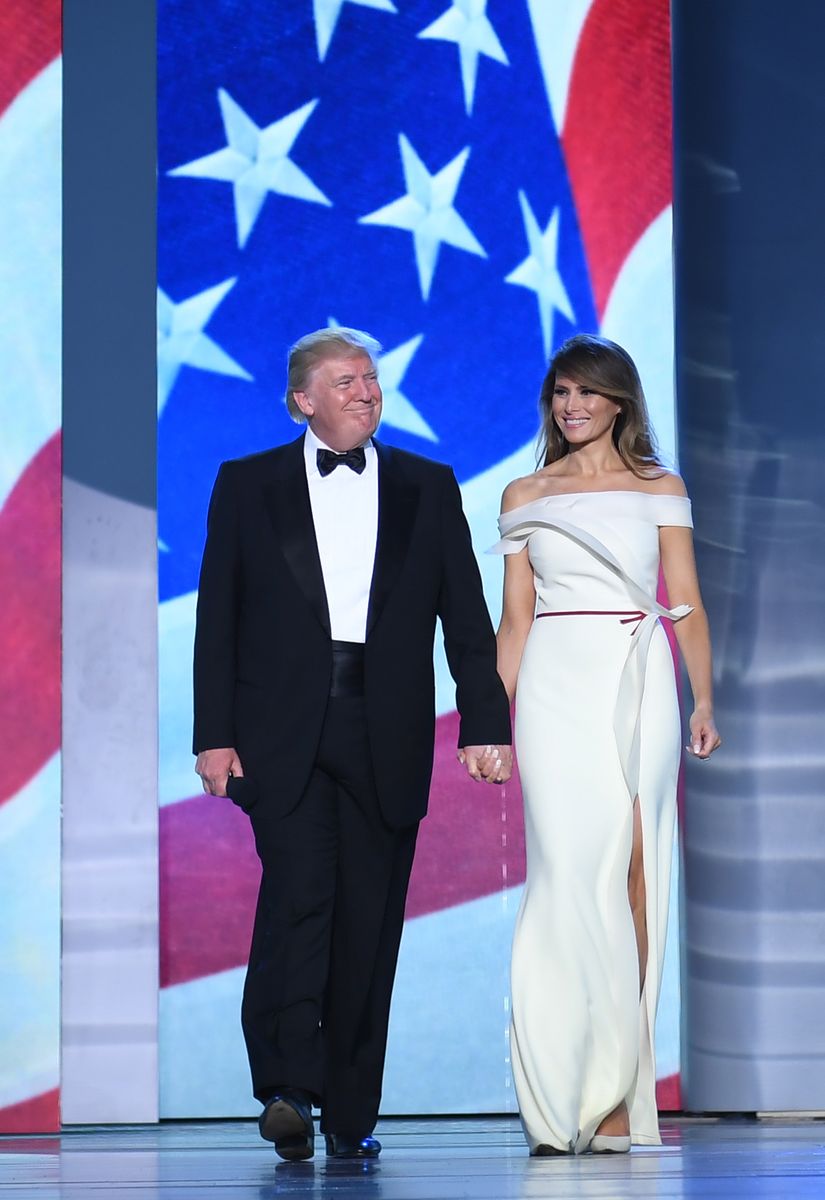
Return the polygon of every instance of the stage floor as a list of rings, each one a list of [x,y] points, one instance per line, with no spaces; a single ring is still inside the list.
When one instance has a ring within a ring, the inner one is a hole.
[[[33,1200],[102,1200],[120,1195],[135,1200],[186,1200],[225,1197],[235,1200],[318,1197],[328,1200],[505,1200],[591,1197],[595,1200],[695,1198],[780,1198],[825,1196],[825,1125],[822,1121],[674,1119],[663,1122],[663,1147],[634,1149],[629,1156],[529,1159],[515,1118],[474,1119],[385,1120],[377,1128],[385,1149],[379,1161],[368,1164],[326,1161],[320,1137],[315,1160],[301,1164],[282,1164],[251,1122],[166,1123],[159,1126],[71,1127],[59,1137],[0,1137],[0,1192]]]

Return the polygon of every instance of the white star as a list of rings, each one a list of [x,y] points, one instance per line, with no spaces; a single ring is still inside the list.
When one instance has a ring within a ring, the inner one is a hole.
[[[486,252],[453,206],[453,202],[470,150],[466,148],[435,175],[431,175],[407,138],[401,133],[399,141],[407,194],[361,219],[360,223],[387,226],[409,231],[413,234],[416,260],[423,299],[428,297],[442,242],[457,248],[487,258]]]
[[[484,55],[509,67],[509,60],[486,13],[487,0],[453,0],[452,7],[419,33],[417,37],[452,42],[458,45],[466,111],[469,116],[472,110],[478,66],[479,55]]]
[[[403,379],[411,361],[423,340],[423,335],[417,335],[391,351],[384,353],[380,358],[380,372],[379,376],[383,394],[383,407],[382,420],[389,425],[428,440],[436,442],[440,439],[401,390]]]
[[[268,191],[282,195],[327,205],[332,203],[289,157],[290,150],[318,102],[314,100],[261,130],[222,87],[218,96],[227,142],[225,148],[171,170],[170,175],[213,179],[233,183],[234,201],[239,247],[244,246],[253,228]]]
[[[547,227],[542,234],[524,191],[519,191],[519,197],[530,255],[506,277],[505,282],[525,287],[535,292],[538,300],[543,339],[545,357],[549,356],[552,339],[552,321],[554,310],[561,311],[571,323],[575,319],[573,309],[556,265],[558,241],[559,209],[554,209]]]
[[[347,0],[313,0],[314,17],[319,60],[323,62],[335,30],[341,9]],[[349,0],[349,2],[367,8],[395,13],[399,12],[391,0]]]
[[[158,289],[157,315],[158,333],[157,359],[158,363],[158,415],[162,412],[181,367],[186,365],[214,373],[236,377],[250,381],[254,378],[203,331],[218,306],[237,281],[231,278],[175,305],[162,289]]]

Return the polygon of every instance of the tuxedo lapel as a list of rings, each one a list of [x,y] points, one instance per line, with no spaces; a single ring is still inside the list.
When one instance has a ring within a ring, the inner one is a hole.
[[[405,478],[392,449],[374,441],[378,457],[379,469],[378,492],[378,529],[375,559],[368,611],[367,636],[372,631],[397,580],[408,551],[419,500],[419,489]]]
[[[329,636],[331,630],[328,606],[312,514],[304,460],[304,437],[284,446],[273,482],[264,487],[265,504],[286,560],[299,586],[322,626]]]

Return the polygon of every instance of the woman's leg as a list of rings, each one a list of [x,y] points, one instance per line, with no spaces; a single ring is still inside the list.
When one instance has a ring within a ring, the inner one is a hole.
[[[639,963],[639,990],[640,998],[643,991],[647,968],[648,950],[648,941],[646,903],[646,893],[641,815],[638,797],[635,798],[633,809],[633,840],[628,878],[628,894],[636,935]]]
[[[643,990],[647,966],[648,944],[643,845],[640,807],[637,796],[633,806],[633,838],[628,877],[628,895],[636,936],[639,965],[639,994]],[[629,1118],[626,1105],[623,1100],[612,1112],[607,1115],[598,1127],[597,1134],[619,1136],[629,1134]]]

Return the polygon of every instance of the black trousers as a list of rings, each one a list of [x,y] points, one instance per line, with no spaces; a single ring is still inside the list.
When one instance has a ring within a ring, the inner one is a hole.
[[[405,903],[418,826],[392,830],[381,816],[373,778],[362,698],[330,698],[313,775],[299,805],[283,818],[271,818],[263,796],[250,815],[263,870],[241,1016],[256,1097],[262,1102],[284,1086],[306,1089],[320,1106],[323,1132],[364,1135],[374,1128],[380,1101],[391,994],[403,924]]]

